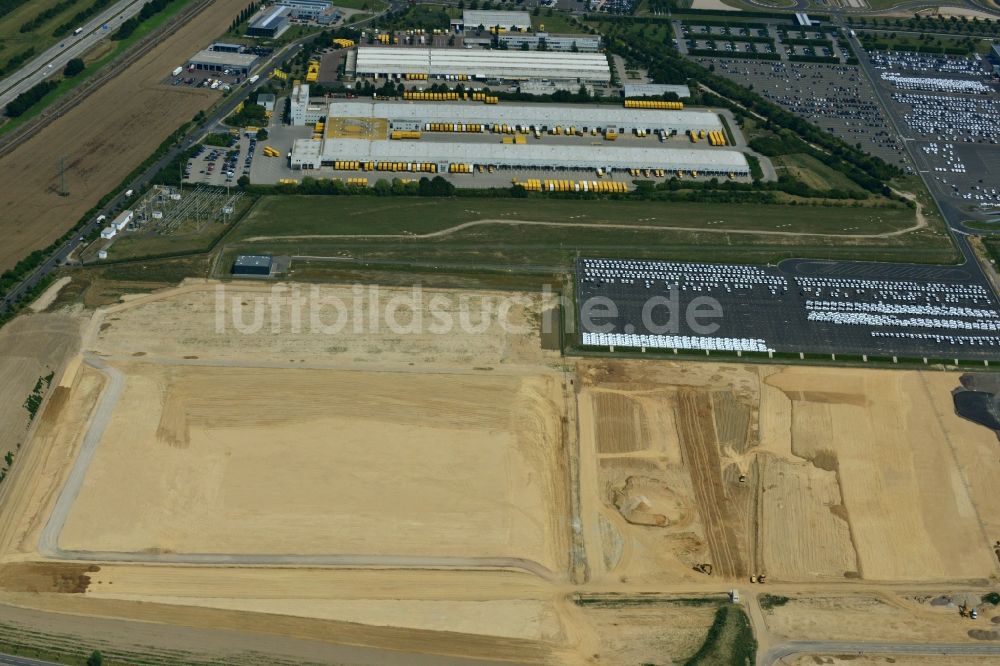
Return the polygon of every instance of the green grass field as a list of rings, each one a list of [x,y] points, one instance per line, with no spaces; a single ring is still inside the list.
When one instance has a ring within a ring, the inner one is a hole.
[[[811,156],[804,154],[794,154],[771,158],[779,174],[786,173],[814,188],[821,190],[838,189],[855,192],[864,193],[859,186],[842,173],[833,169]]]
[[[568,15],[558,11],[552,11],[552,15],[548,15],[549,10],[543,10],[540,15],[531,17],[532,27],[535,31],[542,31],[554,34],[579,34],[584,32],[579,25],[570,19]]]
[[[127,39],[113,42],[113,48],[96,60],[89,63],[81,73],[70,79],[63,78],[58,85],[22,116],[12,119],[0,126],[0,136],[14,130],[35,117],[54,101],[82,83],[108,63],[175,16],[193,0],[179,0],[170,4],[160,13],[143,22]],[[60,70],[57,75],[62,75]]]
[[[376,13],[384,9],[385,3],[380,0],[333,0],[334,6],[350,9],[360,10],[368,12]]]
[[[434,199],[414,198],[265,196],[225,240],[226,251],[270,252],[281,255],[326,257],[389,268],[447,267],[462,270],[563,270],[578,256],[602,256],[766,263],[793,256],[949,263],[957,258],[952,247],[941,234],[930,230],[893,237],[862,239],[846,238],[846,234],[885,232],[909,227],[915,221],[909,208],[873,209],[869,208],[537,199]],[[435,236],[420,237],[481,219],[507,222],[475,225]],[[797,232],[829,235],[807,236],[727,233],[734,230],[753,232]],[[571,226],[518,225],[516,221],[553,222]],[[678,230],[634,227],[684,227]],[[320,238],[294,238],[306,235]]]

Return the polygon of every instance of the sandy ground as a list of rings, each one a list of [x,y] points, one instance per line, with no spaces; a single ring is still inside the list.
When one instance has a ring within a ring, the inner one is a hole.
[[[622,580],[697,580],[696,564],[711,563],[714,575],[735,578],[765,572],[773,580],[983,580],[995,575],[997,562],[990,548],[997,535],[997,494],[990,480],[1000,474],[996,436],[954,415],[950,393],[958,384],[958,375],[945,373],[677,363],[597,362],[581,364],[579,402],[582,469],[584,512],[590,565]]]
[[[4,240],[0,254],[0,271],[10,267],[33,250],[46,247],[69,228],[108,191],[116,186],[174,130],[219,98],[216,92],[180,86],[159,85],[172,68],[214,39],[246,4],[243,0],[216,0],[195,18],[162,40],[160,44],[123,72],[89,95],[85,100],[26,141],[0,157],[0,182],[18,184],[0,189],[0,209],[5,211],[0,227]],[[59,159],[65,158],[67,197],[59,197]]]
[[[770,592],[803,597],[764,613],[775,639],[969,641],[969,623],[920,595],[893,592],[903,583],[925,589],[996,578],[992,541],[1000,528],[1000,500],[993,489],[1000,472],[995,434],[953,415],[951,396],[958,374],[729,364],[564,359],[539,345],[540,298],[532,295],[506,312],[509,320],[529,327],[514,333],[495,322],[446,335],[381,329],[327,333],[291,327],[292,287],[272,298],[271,285],[229,283],[223,304],[263,302],[268,319],[257,331],[237,331],[224,306],[219,326],[215,283],[194,282],[103,308],[86,326],[80,355],[72,359],[0,499],[0,602],[98,617],[128,617],[209,630],[233,628],[338,644],[529,663],[612,664],[683,662],[698,649],[711,623],[713,607],[666,601],[575,603],[575,594],[722,593],[754,573],[768,573]],[[38,540],[109,382],[90,362],[96,359],[125,376],[124,386],[59,539],[61,549],[97,552],[100,562],[39,561]],[[150,559],[191,554],[357,556],[352,565],[259,562],[252,566],[123,562],[107,550]],[[448,564],[422,568],[364,564],[371,555],[524,558],[540,563],[549,573]],[[500,314],[499,293],[434,290],[424,298],[466,296],[465,310]],[[318,296],[343,300],[349,312],[361,298],[348,287],[324,286]],[[579,476],[579,510],[573,508],[570,478]],[[17,321],[40,322],[55,315],[40,313]],[[381,303],[409,293],[388,289]],[[458,302],[436,311],[459,315]],[[695,568],[712,564],[711,577]]]
[[[770,632],[785,638],[807,637],[811,640],[851,641],[928,642],[956,643],[969,641],[970,628],[988,629],[995,627],[987,617],[974,621],[960,617],[959,613],[905,600],[894,595],[864,596],[842,596],[836,595],[794,599],[786,604],[763,612]]]
[[[692,8],[697,9],[705,9],[731,11],[741,11],[737,8],[726,4],[720,0],[693,0],[692,4]]]
[[[560,388],[557,376],[478,375],[162,366],[121,363],[127,385],[61,536],[59,546],[68,550],[210,553],[364,554],[517,557],[534,560],[554,571],[564,568],[565,543],[555,535],[566,530],[559,498],[565,495],[565,482],[558,479]]]
[[[332,285],[315,286],[246,282],[220,284],[190,281],[177,289],[146,297],[128,299],[124,305],[109,308],[94,320],[87,346],[103,356],[141,356],[173,361],[209,359],[212,364],[247,362],[257,365],[282,364],[404,370],[411,367],[447,367],[464,371],[501,371],[499,366],[525,366],[552,365],[558,361],[558,354],[541,350],[539,328],[541,295],[517,295],[524,301],[510,302],[510,294],[486,291],[426,290],[417,298],[410,289],[389,287],[372,289]],[[171,335],[149,335],[149,329],[162,326],[170,329]],[[370,309],[378,313],[373,319],[368,316]]]
[[[70,282],[72,278],[68,276],[65,276],[56,281],[51,285],[33,302],[29,306],[33,312],[39,312],[43,311],[53,303],[62,288]]]

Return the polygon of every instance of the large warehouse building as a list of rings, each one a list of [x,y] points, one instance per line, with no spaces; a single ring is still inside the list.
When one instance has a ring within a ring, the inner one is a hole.
[[[708,111],[678,110],[656,110],[587,105],[518,104],[490,104],[452,102],[428,103],[352,100],[330,103],[326,113],[331,117],[362,118],[380,118],[388,120],[390,130],[424,130],[427,123],[451,123],[492,125],[497,124],[532,126],[544,131],[556,126],[580,128],[584,131],[612,129],[623,135],[637,129],[651,133],[662,130],[684,134],[690,131],[721,131],[723,127],[718,115]]]
[[[250,23],[246,32],[247,36],[275,39],[285,32],[290,26],[289,18],[292,11],[290,7],[278,5],[264,9]]]
[[[432,173],[450,173],[450,165],[484,166],[528,170],[566,169],[581,170],[661,169],[672,172],[695,172],[707,176],[749,176],[749,166],[741,151],[702,147],[669,148],[653,139],[593,142],[591,131],[624,134],[635,132],[652,133],[720,132],[724,129],[717,114],[705,111],[648,110],[589,106],[508,104],[492,105],[473,103],[424,103],[354,100],[329,103],[324,139],[299,139],[294,143],[290,163],[293,169],[312,169],[333,165],[338,161],[381,162],[434,165]],[[557,127],[584,132],[588,138],[565,136],[521,142],[501,142],[487,134],[494,125],[521,128],[522,135],[531,128],[541,133]],[[459,134],[433,132],[433,138],[418,141],[390,140],[389,131],[411,132],[432,130],[435,123],[480,126],[486,131]]]
[[[573,80],[581,82],[607,84],[610,80],[610,71],[606,56],[599,53],[567,53],[563,52],[428,48],[376,47],[358,47],[353,73],[359,77],[386,77],[401,78],[408,74],[423,74],[430,78],[445,78],[455,76],[466,76],[482,81],[497,80],[517,81],[534,79],[543,80]]]
[[[462,18],[452,20],[451,25],[456,31],[475,30],[481,26],[485,29],[494,29],[499,27],[501,31],[514,31],[527,32],[531,27],[531,18],[528,12],[508,11],[464,10]]]
[[[294,142],[290,166],[295,169],[317,168],[321,165],[332,165],[339,160],[355,160],[363,162],[431,163],[436,165],[436,173],[448,173],[450,164],[483,165],[522,170],[567,169],[586,171],[602,168],[607,170],[644,169],[663,169],[667,171],[697,172],[706,176],[748,176],[749,168],[743,153],[733,150],[711,150],[680,148],[640,147],[606,144],[594,146],[582,145],[558,145],[535,143],[523,145],[452,141],[415,142],[387,140],[361,141],[354,139],[328,139],[324,140],[300,139]]]

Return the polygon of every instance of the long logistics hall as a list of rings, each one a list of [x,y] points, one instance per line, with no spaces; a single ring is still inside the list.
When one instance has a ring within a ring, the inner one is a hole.
[[[482,99],[459,100],[455,92],[456,99],[447,102],[350,100],[329,103],[326,118],[317,120],[312,137],[295,140],[289,162],[293,170],[313,170],[331,166],[336,171],[383,171],[425,174],[467,174],[492,173],[497,169],[532,172],[574,171],[614,177],[615,173],[654,178],[685,177],[749,178],[750,173],[745,154],[732,148],[720,116],[710,111],[582,105],[524,104],[501,104]],[[308,96],[300,90],[300,99]]]
[[[611,76],[607,58],[603,53],[585,53],[537,51],[362,46],[348,54],[347,71],[360,79],[386,77],[399,79],[415,75],[428,79],[449,79],[461,76],[468,80],[497,81],[554,80],[587,83],[608,84]]]

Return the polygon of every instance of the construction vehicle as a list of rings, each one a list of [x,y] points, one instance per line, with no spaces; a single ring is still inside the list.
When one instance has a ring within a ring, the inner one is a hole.
[[[694,566],[694,570],[700,573],[707,575],[712,575],[713,567],[711,563],[702,563]]]

